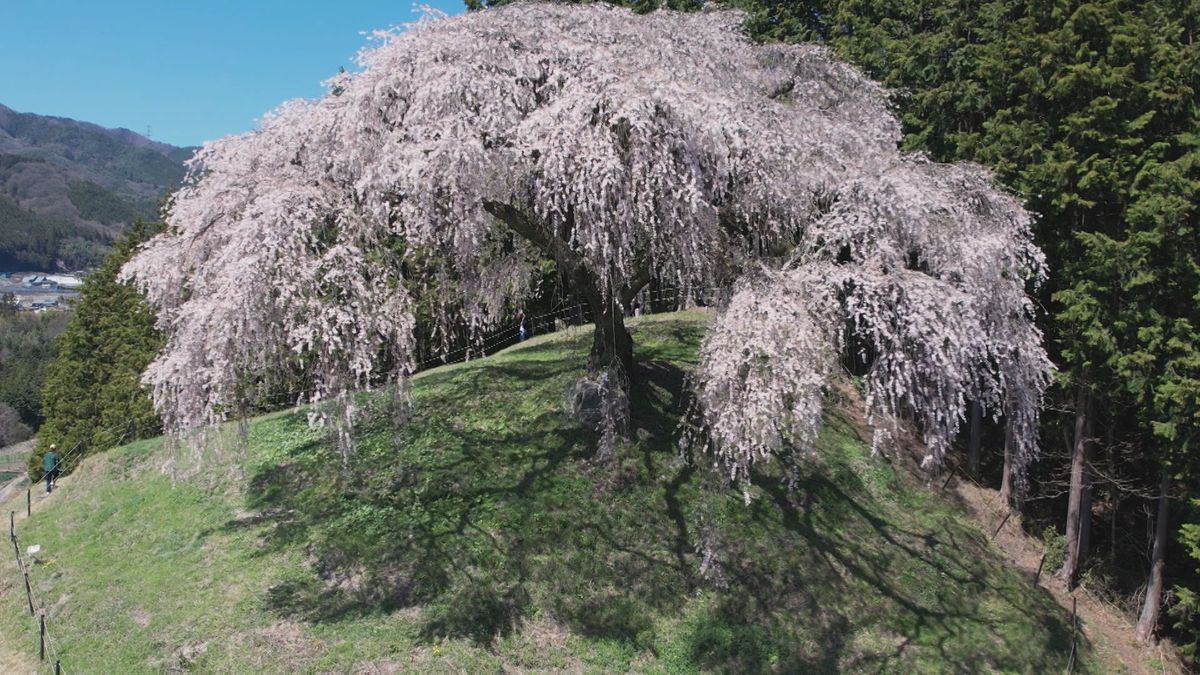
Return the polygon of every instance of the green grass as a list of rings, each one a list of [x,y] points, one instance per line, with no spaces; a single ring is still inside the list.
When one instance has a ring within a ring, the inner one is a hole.
[[[1051,598],[1009,568],[970,519],[884,458],[872,458],[850,415],[831,412],[816,456],[795,460],[796,490],[788,490],[775,467],[755,478],[749,506],[739,491],[721,485],[701,461],[684,462],[675,445],[685,379],[704,329],[701,315],[669,315],[636,322],[638,371],[633,439],[608,464],[592,460],[596,439],[562,414],[565,391],[580,372],[587,336],[543,336],[494,357],[428,372],[414,383],[415,417],[396,432],[386,396],[364,397],[367,413],[348,475],[337,451],[297,413],[270,415],[251,424],[243,477],[236,450],[213,449],[200,465],[154,441],[136,443],[91,460],[19,529],[22,544],[44,547],[32,576],[66,669],[131,673],[179,668],[218,671],[501,670],[871,672],[1048,672],[1064,670],[1071,644],[1067,617]],[[0,598],[0,629],[11,644],[37,644],[10,562]],[[180,479],[175,487],[160,468],[174,457]]]

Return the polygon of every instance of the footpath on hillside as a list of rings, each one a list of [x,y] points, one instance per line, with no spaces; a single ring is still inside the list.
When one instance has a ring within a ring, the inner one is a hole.
[[[1041,569],[1044,549],[1038,540],[1024,532],[1019,514],[1008,516],[996,490],[983,487],[969,478],[964,479],[958,473],[945,489],[947,495],[957,499],[986,532],[995,534],[993,542],[1011,563],[1031,578],[1038,577],[1037,585],[1048,592],[1069,614],[1074,606],[1077,613],[1082,636],[1088,640],[1101,662],[1122,666],[1125,672],[1141,675],[1154,675],[1185,672],[1174,651],[1161,645],[1147,646],[1136,643],[1134,624],[1113,607],[1079,586],[1073,591],[1066,590],[1065,585],[1056,575],[1057,570]]]
[[[25,472],[25,461],[20,461],[19,468],[15,462],[0,465],[0,471],[12,465],[11,473],[16,473],[19,469],[21,473],[0,485],[0,504],[4,504],[12,513],[13,524],[18,525],[27,519],[27,511],[19,506],[25,503],[25,494],[29,487],[28,476]],[[0,673],[15,674],[37,673],[47,667],[46,662],[39,662],[34,653],[11,644],[9,636],[0,633]],[[0,580],[0,595],[8,596],[7,590],[19,584],[20,572],[12,553],[4,556],[5,562],[0,567],[3,571],[3,576]],[[55,496],[31,489],[29,496],[31,507],[36,509],[44,505]]]

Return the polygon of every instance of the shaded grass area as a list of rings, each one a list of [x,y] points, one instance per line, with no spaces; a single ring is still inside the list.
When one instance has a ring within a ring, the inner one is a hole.
[[[700,315],[667,315],[635,323],[638,362],[633,439],[608,463],[594,461],[595,437],[562,414],[565,391],[581,373],[586,335],[541,337],[492,358],[428,372],[415,382],[413,418],[398,430],[386,420],[394,407],[385,395],[365,396],[358,450],[349,466],[300,413],[270,416],[251,424],[244,476],[217,463],[173,488],[158,468],[173,455],[156,441],[138,443],[88,462],[21,531],[22,543],[42,543],[48,560],[33,570],[38,594],[48,606],[64,659],[109,672],[185,668],[212,670],[462,669],[474,672],[507,669],[832,672],[1043,672],[1064,669],[1070,649],[1070,627],[1059,606],[1006,566],[968,518],[883,458],[871,458],[851,415],[830,413],[817,455],[788,461],[755,477],[748,506],[740,491],[721,485],[703,460],[684,462],[675,444],[685,378],[705,326]],[[9,569],[0,604],[0,629],[24,645],[32,633]]]

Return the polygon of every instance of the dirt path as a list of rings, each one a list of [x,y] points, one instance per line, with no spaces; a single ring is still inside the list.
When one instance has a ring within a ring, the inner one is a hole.
[[[8,674],[18,675],[38,673],[45,667],[32,656],[12,650],[7,643],[7,636],[0,643],[0,672]]]
[[[1134,624],[1109,605],[1081,588],[1068,592],[1053,570],[1042,569],[1038,586],[1048,591],[1069,615],[1075,601],[1082,633],[1090,644],[1099,660],[1108,667],[1105,672],[1126,672],[1141,675],[1155,675],[1184,672],[1173,651],[1165,647],[1146,647],[1134,641]],[[998,498],[998,491],[981,487],[970,480],[955,477],[947,488],[948,496],[956,497],[989,535],[1000,527],[1006,513]],[[1043,556],[1043,548],[1038,540],[1024,533],[1019,516],[1014,514],[1003,525],[993,540],[994,545],[1018,568],[1028,574],[1031,580],[1036,575]]]

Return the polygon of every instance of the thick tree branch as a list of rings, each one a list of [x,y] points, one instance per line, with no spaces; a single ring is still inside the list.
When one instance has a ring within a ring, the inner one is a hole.
[[[588,271],[585,263],[579,255],[572,251],[568,243],[558,236],[547,232],[545,228],[530,218],[518,208],[505,203],[484,199],[482,206],[485,211],[502,222],[515,232],[543,250],[550,255],[569,276],[593,290],[599,291],[594,275]]]

